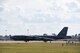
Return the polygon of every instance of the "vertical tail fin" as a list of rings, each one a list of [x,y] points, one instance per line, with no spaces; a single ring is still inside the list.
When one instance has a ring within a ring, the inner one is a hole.
[[[63,37],[67,35],[68,27],[64,27],[59,33],[57,36],[59,36]]]

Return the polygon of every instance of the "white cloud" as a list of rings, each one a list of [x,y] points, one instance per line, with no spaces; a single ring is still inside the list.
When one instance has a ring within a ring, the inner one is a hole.
[[[0,30],[5,31],[5,29],[7,29],[10,31],[7,33],[12,34],[19,34],[19,32],[23,32],[20,34],[26,34],[25,30],[26,32],[25,28],[27,29],[28,27],[31,31],[31,34],[38,34],[47,33],[57,30],[54,28],[62,27],[68,25],[66,26],[71,26],[71,28],[75,27],[80,28],[76,26],[80,26],[80,20],[79,22],[80,16],[80,4],[79,0],[2,0],[4,1],[0,0],[1,1],[3,2],[0,2],[0,25],[1,23],[0,27],[3,28]],[[74,30],[77,30],[75,29],[70,31],[72,31],[72,34]],[[76,33],[80,30],[76,31],[74,32]],[[0,32],[1,34],[5,34],[4,33]],[[42,29],[42,31],[39,30]],[[5,27],[2,27],[3,26]],[[20,27],[17,27],[18,26]]]

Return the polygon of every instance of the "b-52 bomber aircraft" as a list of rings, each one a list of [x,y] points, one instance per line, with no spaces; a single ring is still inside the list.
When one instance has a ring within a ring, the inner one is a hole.
[[[58,34],[57,36],[49,35],[32,35],[28,36],[24,35],[17,35],[11,36],[12,41],[13,40],[20,41],[27,41],[25,42],[30,41],[44,41],[44,42],[56,40],[63,39],[70,39],[71,37],[72,36],[67,36],[68,27],[64,27]]]

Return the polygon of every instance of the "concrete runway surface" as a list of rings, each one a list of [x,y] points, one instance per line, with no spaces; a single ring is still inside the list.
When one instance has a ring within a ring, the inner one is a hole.
[[[9,41],[11,40],[5,41],[1,41],[0,39],[0,43],[33,43],[40,42],[44,42],[42,41],[31,41],[27,42],[23,41]],[[66,41],[51,41],[51,43],[66,43]],[[74,43],[78,43],[80,42],[75,42],[74,40]],[[49,43],[50,43],[50,41],[46,42]]]
[[[31,43],[36,42],[34,43],[39,42],[44,42],[42,41],[31,41],[27,42],[23,41],[0,41],[0,43]],[[51,43],[66,43],[66,41],[51,41]],[[50,43],[50,41],[46,42],[49,43]]]

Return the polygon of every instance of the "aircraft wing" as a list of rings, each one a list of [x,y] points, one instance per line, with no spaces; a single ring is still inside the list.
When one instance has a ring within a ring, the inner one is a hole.
[[[51,41],[55,39],[44,37],[37,37],[35,38],[40,39],[44,41]]]

